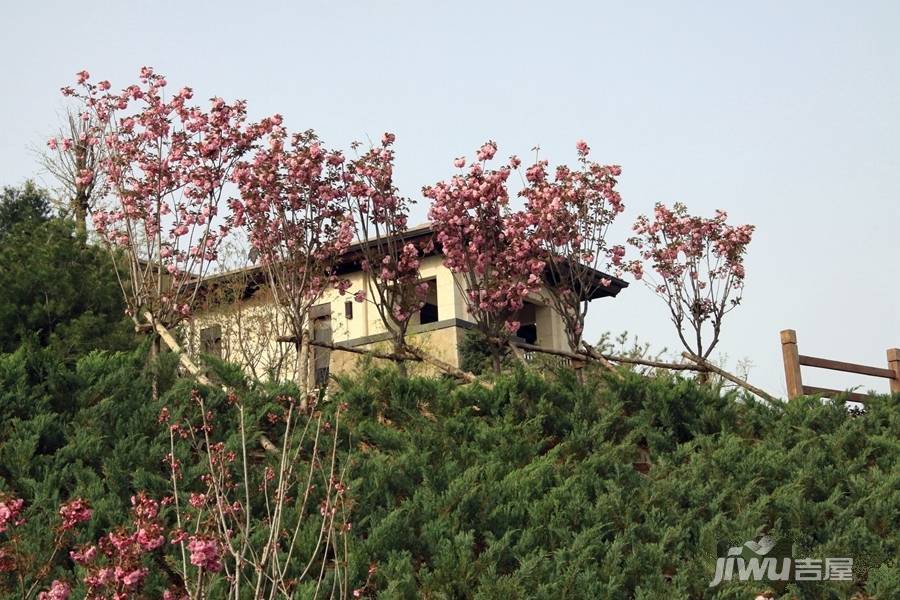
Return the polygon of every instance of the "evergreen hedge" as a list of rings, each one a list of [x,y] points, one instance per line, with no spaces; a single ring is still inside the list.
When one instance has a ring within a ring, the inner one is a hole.
[[[493,391],[434,379],[403,379],[391,370],[367,370],[361,377],[343,378],[338,398],[350,405],[356,444],[353,462],[357,569],[376,562],[378,598],[751,598],[768,588],[762,583],[729,583],[710,589],[718,540],[731,540],[736,546],[763,533],[793,542],[793,557],[855,557],[856,581],[850,584],[806,582],[778,590],[777,596],[804,598],[900,597],[898,518],[900,514],[900,396],[874,398],[865,415],[850,415],[841,404],[808,398],[771,408],[739,395],[676,377],[645,378],[625,371],[623,380],[595,375],[582,384],[564,370],[551,377],[521,370],[501,377]],[[651,465],[645,475],[636,467],[648,454]]]
[[[593,373],[581,384],[565,369],[552,374],[516,370],[499,377],[493,389],[458,385],[445,379],[403,378],[395,370],[370,368],[338,381],[329,404],[347,402],[353,509],[351,568],[361,586],[372,563],[378,569],[365,595],[381,598],[748,598],[768,589],[763,583],[729,583],[710,589],[718,540],[741,543],[763,533],[792,541],[795,556],[853,556],[858,567],[854,583],[791,583],[776,598],[899,598],[897,517],[900,511],[900,397],[877,396],[864,414],[850,415],[841,404],[806,398],[776,407],[677,377],[648,378],[624,371],[620,380]],[[37,557],[47,549],[58,503],[78,495],[89,499],[96,511],[83,536],[89,540],[127,520],[130,495],[143,489],[158,497],[167,494],[165,429],[156,422],[161,404],[188,403],[193,381],[176,379],[170,355],[160,364],[164,393],[157,406],[150,402],[145,347],[129,352],[92,352],[70,365],[46,349],[26,347],[0,357],[0,489],[24,498],[28,504],[27,544]],[[220,377],[241,388],[261,425],[274,397],[290,389],[242,382],[234,368],[219,364]],[[80,574],[64,555],[55,562],[53,575],[76,581]],[[635,467],[649,459],[649,470]]]

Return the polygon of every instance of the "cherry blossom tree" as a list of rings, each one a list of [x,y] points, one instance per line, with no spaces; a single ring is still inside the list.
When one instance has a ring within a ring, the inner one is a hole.
[[[527,234],[528,214],[510,210],[507,182],[512,168],[518,166],[519,160],[513,156],[509,164],[496,169],[488,169],[485,164],[496,155],[497,145],[489,140],[476,153],[476,162],[465,170],[465,158],[457,158],[453,163],[461,172],[448,180],[423,189],[424,195],[433,201],[429,214],[444,255],[444,265],[459,276],[456,280],[466,300],[468,309],[479,330],[490,340],[495,371],[499,371],[501,349],[520,326],[513,317],[522,308],[526,297],[541,288],[544,262],[540,259],[535,239]]]
[[[368,294],[386,329],[392,336],[395,354],[401,354],[406,344],[405,340],[410,320],[424,304],[428,288],[420,279],[419,269],[422,255],[431,249],[433,242],[417,243],[407,239],[410,200],[400,195],[393,182],[394,134],[385,133],[379,146],[374,147],[347,164],[345,177],[347,206],[354,219],[356,235],[362,257],[362,266],[367,278]]]
[[[754,225],[733,226],[726,223],[727,214],[719,210],[712,219],[691,215],[684,204],[676,203],[671,209],[662,204],[657,204],[652,219],[641,215],[634,225],[635,235],[628,242],[639,250],[641,261],[623,262],[624,248],[615,248],[615,262],[639,279],[643,279],[652,290],[666,302],[680,340],[689,353],[706,360],[719,342],[724,316],[740,304],[745,279],[744,258],[754,230]],[[709,337],[704,338],[704,332],[709,332]]]
[[[624,209],[620,195],[615,189],[622,168],[615,165],[601,165],[588,159],[590,148],[582,139],[577,145],[579,167],[573,170],[566,166],[557,166],[552,180],[548,173],[548,160],[538,160],[525,171],[526,185],[520,194],[525,200],[529,227],[528,235],[539,248],[539,255],[546,267],[547,290],[551,305],[564,323],[570,347],[577,353],[581,345],[589,299],[601,289],[610,285],[610,279],[599,277],[599,270],[608,255],[606,236],[610,225]]]
[[[344,158],[340,153],[327,151],[312,131],[289,135],[281,125],[281,118],[276,116],[266,146],[258,149],[252,158],[239,164],[233,177],[240,187],[240,197],[231,201],[231,225],[245,228],[264,268],[277,306],[284,311],[291,335],[298,343],[295,376],[301,389],[308,390],[309,352],[309,311],[325,290],[332,286],[343,294],[349,289],[350,282],[337,276],[336,263],[352,242],[354,229],[351,220],[343,211],[344,183],[342,165]]]
[[[87,70],[76,75],[79,91],[65,86],[62,93],[81,102],[80,116],[87,125],[79,135],[79,143],[97,149],[85,150],[86,155],[98,157],[111,200],[106,205],[93,208],[93,226],[108,245],[123,252],[127,265],[127,279],[121,282],[130,314],[139,323],[147,313],[156,322],[169,328],[191,313],[200,280],[216,262],[219,244],[229,230],[228,221],[216,218],[225,202],[227,186],[235,165],[273,123],[270,118],[248,126],[244,101],[228,104],[220,98],[211,99],[208,111],[189,104],[194,92],[187,86],[166,99],[167,79],[146,66],[140,72],[140,82],[113,93],[109,81],[92,82]],[[74,182],[83,187],[93,184],[91,169],[78,170]],[[50,140],[51,147],[77,149],[73,142]]]

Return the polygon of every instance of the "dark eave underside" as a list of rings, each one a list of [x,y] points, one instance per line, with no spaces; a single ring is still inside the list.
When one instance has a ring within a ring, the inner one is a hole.
[[[208,276],[203,279],[203,291],[209,291],[213,288],[243,280],[251,294],[265,283],[266,275],[262,266],[255,265]],[[579,291],[582,299],[591,300],[607,297],[614,297],[629,284],[624,280],[585,266],[589,270],[591,277],[586,289]],[[361,262],[364,257],[361,242],[356,242],[342,255],[336,274],[343,275],[361,270]],[[408,229],[403,241],[418,242],[423,245],[434,234],[430,224],[425,224]],[[435,242],[435,248],[428,256],[440,254],[440,245]],[[604,279],[611,281],[607,287],[601,283]]]

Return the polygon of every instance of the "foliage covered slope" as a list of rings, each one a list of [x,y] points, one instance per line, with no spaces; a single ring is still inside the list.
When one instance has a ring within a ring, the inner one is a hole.
[[[807,398],[773,409],[681,379],[664,377],[649,379],[626,373],[623,381],[590,377],[580,384],[563,371],[552,376],[516,371],[501,377],[492,391],[436,379],[403,379],[395,371],[371,369],[341,381],[329,404],[347,402],[352,498],[351,568],[360,586],[372,562],[378,569],[365,594],[381,598],[745,598],[766,588],[757,584],[730,584],[710,589],[717,540],[741,543],[763,532],[793,541],[796,556],[854,556],[859,570],[855,584],[805,584],[785,590],[802,598],[845,598],[860,590],[878,598],[898,597],[900,582],[894,557],[898,554],[900,398],[880,397],[863,416],[849,416],[842,407]],[[96,509],[86,538],[126,521],[129,495],[144,489],[158,497],[166,493],[165,432],[156,419],[160,407],[150,403],[143,351],[89,354],[72,367],[46,361],[49,350],[23,351],[0,356],[0,489],[25,498],[29,507],[27,536],[37,556],[50,542],[45,524],[54,521],[57,502],[78,495],[89,499]],[[265,386],[243,388],[261,423],[275,395],[286,390]],[[188,403],[192,382],[165,379],[163,403]],[[78,580],[74,566],[63,557],[56,564],[55,576]],[[648,455],[651,466],[645,475],[634,467]],[[235,380],[234,371],[223,367],[223,375]]]
[[[351,406],[358,446],[354,460],[355,530],[361,539],[358,557],[379,564],[379,598],[746,598],[767,588],[756,583],[732,584],[710,589],[718,539],[740,544],[762,533],[793,541],[795,557],[853,556],[860,571],[856,584],[805,584],[783,591],[804,597],[845,598],[862,589],[877,598],[899,597],[900,583],[895,558],[900,551],[896,528],[900,505],[900,405],[899,398],[880,397],[864,416],[849,416],[843,407],[806,398],[774,409],[677,378],[647,379],[628,374],[622,382],[594,379],[582,385],[563,372],[560,379],[519,372],[502,378],[493,391],[461,387],[439,380],[404,380],[389,372],[370,371],[360,380],[345,379],[339,397]],[[639,446],[648,449],[652,465],[645,476],[632,466],[641,460]]]

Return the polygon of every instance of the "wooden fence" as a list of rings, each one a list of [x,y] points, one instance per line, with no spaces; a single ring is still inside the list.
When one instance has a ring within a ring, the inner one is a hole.
[[[803,385],[801,373],[801,366],[806,366],[859,374],[889,379],[891,393],[900,393],[900,349],[892,348],[887,350],[888,369],[838,361],[799,354],[796,331],[788,329],[780,332],[787,389],[789,400],[799,396],[817,394],[828,397],[843,395],[856,402],[864,402],[868,399],[868,395],[825,388]]]

